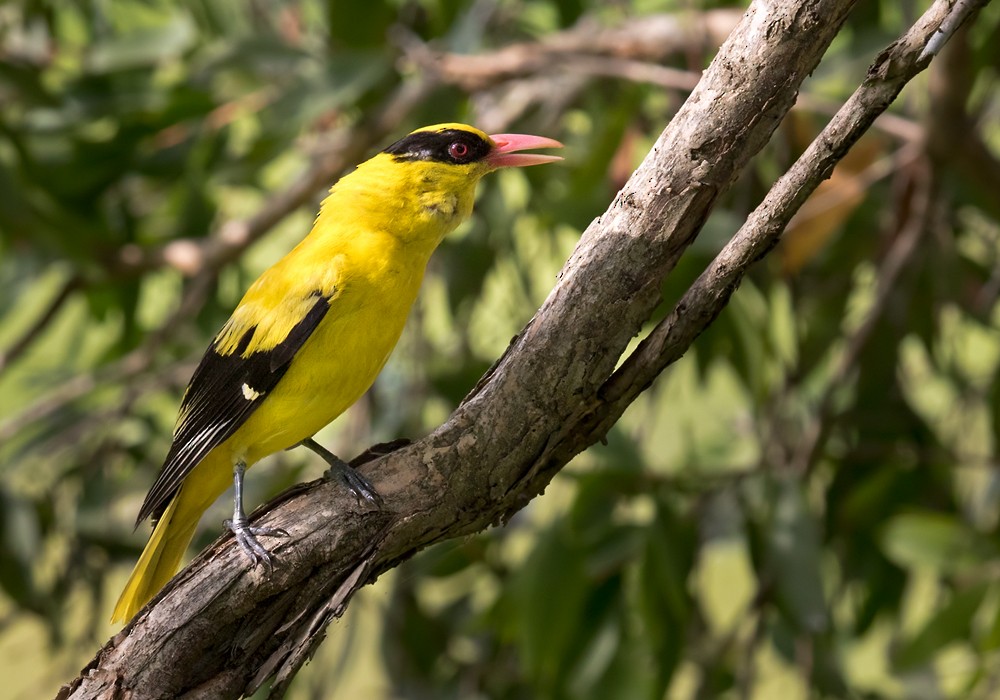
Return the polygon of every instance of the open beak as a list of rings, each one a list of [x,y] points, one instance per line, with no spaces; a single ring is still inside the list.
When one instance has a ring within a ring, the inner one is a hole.
[[[548,163],[562,160],[561,156],[521,153],[519,151],[543,148],[562,148],[563,144],[550,138],[521,134],[497,134],[489,136],[495,145],[494,150],[484,159],[495,168],[508,167],[520,167]]]

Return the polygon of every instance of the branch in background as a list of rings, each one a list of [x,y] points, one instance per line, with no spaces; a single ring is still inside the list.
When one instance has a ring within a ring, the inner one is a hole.
[[[683,71],[635,59],[659,60],[678,53],[699,54],[722,40],[739,19],[741,12],[729,9],[677,15],[657,15],[606,29],[587,23],[534,43],[517,44],[492,54],[473,56],[433,52],[415,36],[398,34],[394,37],[408,59],[427,70],[432,77],[416,83],[403,83],[373,119],[344,130],[313,161],[313,165],[285,190],[274,195],[249,219],[227,221],[210,238],[180,239],[149,250],[136,245],[125,246],[109,264],[112,274],[135,276],[166,265],[196,278],[169,319],[149,336],[143,346],[98,372],[74,378],[0,425],[0,439],[7,439],[37,420],[41,420],[106,383],[129,380],[152,367],[153,351],[180,320],[197,315],[204,297],[200,290],[213,283],[221,269],[288,215],[326,187],[408,117],[409,113],[434,90],[441,80],[472,90],[471,85],[488,87],[507,82],[502,99],[490,100],[488,91],[473,95],[482,112],[481,125],[489,131],[500,131],[522,113],[543,100],[565,102],[586,85],[580,80],[554,86],[551,74],[543,78],[528,71],[550,73],[550,67],[541,57],[551,54],[563,55],[562,68],[581,77],[600,75],[690,92],[701,76],[694,71]],[[905,141],[921,140],[922,128],[907,119],[883,113],[875,124],[885,132]],[[258,91],[213,113],[212,126],[222,126],[238,108],[264,104],[274,98],[270,92]],[[833,114],[836,104],[800,94],[797,104],[814,111]],[[180,138],[170,129],[159,137],[169,142]]]
[[[799,219],[817,217],[845,203],[854,191],[864,191],[879,181],[911,166],[925,154],[918,143],[908,143],[897,150],[876,160],[859,172],[851,174],[853,187],[847,191],[843,189],[823,192],[818,190],[803,203],[790,222],[787,228],[792,229]]]
[[[899,223],[894,241],[878,268],[875,298],[862,323],[846,339],[845,348],[837,360],[826,386],[790,459],[790,468],[797,473],[806,473],[814,467],[836,417],[835,396],[852,374],[877,325],[885,315],[899,278],[920,248],[920,242],[936,222],[935,201],[940,183],[937,177],[934,162],[961,161],[965,154],[962,147],[956,148],[956,138],[965,143],[979,143],[977,132],[967,114],[966,107],[973,88],[968,23],[952,28],[955,34],[931,72],[929,81],[932,98],[925,130],[927,137],[921,144],[920,158],[912,172],[907,202],[899,208],[905,213],[905,219]],[[986,158],[990,158],[988,152],[983,149]]]
[[[740,19],[741,12],[732,8],[708,11],[655,15],[626,22],[616,27],[599,27],[590,22],[582,22],[578,27],[546,37],[537,42],[515,44],[488,54],[469,55],[437,51],[413,35],[399,36],[397,40],[406,58],[441,82],[472,92],[481,92],[511,81],[545,77],[548,81],[557,72],[573,75],[610,77],[689,93],[701,80],[700,60],[690,61],[699,69],[683,70],[662,65],[662,61],[678,55],[699,57],[723,41]],[[874,125],[885,133],[904,141],[914,142],[924,139],[923,128],[912,121],[894,114],[882,113]],[[799,94],[797,107],[827,115],[834,115],[842,105],[815,96]]]
[[[12,364],[41,334],[72,294],[86,286],[83,276],[77,275],[68,280],[58,294],[30,328],[4,352],[0,353],[0,374]],[[218,130],[232,122],[240,111],[260,109],[276,99],[276,93],[272,87],[251,93],[221,105],[206,116],[198,128],[213,130]],[[159,149],[169,148],[188,138],[191,126],[186,124],[177,124],[160,132],[154,139],[155,147]],[[140,247],[133,245],[124,247],[118,255],[133,259]],[[71,391],[66,394],[71,402],[82,395]],[[54,405],[61,405],[67,402],[55,400],[51,396],[46,399]],[[89,382],[80,382],[78,386],[89,393]],[[177,318],[172,318],[164,327],[174,328]],[[7,435],[10,431],[0,426],[0,434]],[[142,368],[133,361],[124,363],[133,366]],[[182,303],[187,312],[184,319],[192,310]],[[44,417],[48,412],[41,412],[37,417]]]
[[[984,207],[1000,218],[1000,206],[995,195],[1000,189],[1000,162],[982,138],[983,129],[975,122],[989,116],[969,112],[969,103],[974,89],[976,57],[972,53],[967,28],[958,29],[956,40],[942,56],[940,69],[932,73],[929,89],[931,98],[929,111],[928,150],[935,161],[951,165],[973,192],[978,192]]]
[[[82,287],[82,278],[74,275],[66,281],[55,296],[48,304],[45,309],[35,320],[27,330],[4,351],[0,353],[0,374],[25,352],[30,345],[38,338],[56,316],[58,312],[73,293]]]
[[[1000,162],[982,139],[983,128],[976,123],[984,118],[983,114],[970,113],[970,100],[974,89],[976,62],[969,39],[969,29],[963,26],[942,56],[931,76],[929,87],[931,97],[927,130],[928,135],[927,150],[935,163],[955,171],[969,190],[978,193],[982,207],[1000,218],[1000,209],[995,194],[1000,191]],[[969,304],[974,312],[986,318],[1000,294],[1000,266],[997,266]],[[991,40],[1000,32],[999,24]]]
[[[194,316],[204,303],[219,271],[214,269],[206,269],[187,284],[180,302],[174,311],[160,327],[148,334],[141,345],[109,365],[89,373],[76,375],[64,382],[40,400],[0,424],[0,442],[11,439],[33,423],[48,417],[70,404],[89,394],[101,386],[130,381],[150,369],[163,343],[173,334],[181,321]],[[164,373],[157,381],[161,383],[167,383],[168,374]],[[114,413],[118,413],[128,406],[115,406]]]
[[[733,9],[720,9],[701,12],[683,12],[647,16],[627,21],[615,27],[603,27],[591,22],[583,22],[571,29],[549,35],[538,41],[510,45],[488,54],[468,55],[436,51],[418,41],[403,42],[407,58],[445,83],[452,84],[470,92],[483,90],[509,80],[551,72],[555,69],[576,70],[578,62],[590,63],[582,72],[590,71],[600,64],[594,59],[605,58],[620,66],[643,65],[640,61],[661,61],[670,56],[683,55],[699,57],[706,54],[722,43],[741,19],[743,12]],[[688,78],[679,70],[674,77],[689,90]]]
[[[601,57],[589,55],[582,55],[575,57],[570,57],[563,66],[568,71],[590,76],[614,77],[632,82],[646,83],[669,89],[691,92],[697,85],[701,77],[699,72],[676,69],[650,62],[612,57]]]
[[[924,162],[915,168],[914,191],[909,197],[906,219],[901,224],[899,233],[878,269],[876,296],[862,323],[847,339],[845,349],[839,357],[800,441],[792,455],[789,466],[796,473],[805,474],[813,468],[830,429],[835,410],[834,399],[857,366],[860,357],[877,325],[885,314],[900,276],[913,259],[926,232],[930,230],[934,183],[928,164]]]
[[[149,368],[152,354],[147,343],[140,348],[136,349],[110,365],[88,374],[80,374],[67,379],[47,395],[24,410],[0,424],[0,443],[12,439],[32,423],[52,415],[64,407],[90,393],[100,386],[129,380]]]

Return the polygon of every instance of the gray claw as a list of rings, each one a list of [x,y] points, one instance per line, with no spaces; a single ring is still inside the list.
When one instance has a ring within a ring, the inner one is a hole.
[[[369,481],[348,464],[310,438],[303,441],[299,444],[316,453],[326,461],[330,468],[325,472],[324,477],[330,480],[337,477],[343,480],[359,501],[364,500],[370,505],[380,509],[383,505],[383,500]]]
[[[330,467],[324,475],[328,480],[339,476],[359,500],[363,499],[371,505],[377,508],[382,508],[383,500],[368,480],[343,461],[339,465]]]
[[[223,523],[233,534],[236,541],[242,550],[255,565],[262,564],[269,576],[273,571],[274,556],[257,540],[257,536],[287,537],[288,533],[284,529],[259,526],[250,526],[246,520],[227,520]]]

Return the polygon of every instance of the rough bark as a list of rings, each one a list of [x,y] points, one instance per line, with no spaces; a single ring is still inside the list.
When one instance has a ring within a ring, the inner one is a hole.
[[[104,647],[77,679],[63,688],[62,698],[241,697],[271,680],[272,696],[279,697],[357,589],[427,545],[484,529],[505,520],[536,496],[571,457],[600,438],[637,394],[714,319],[748,266],[769,248],[798,206],[912,75],[926,66],[935,52],[926,48],[945,37],[983,1],[939,0],[908,33],[879,56],[858,92],[772,193],[678,307],[616,374],[614,367],[659,301],[662,281],[695,236],[716,200],[767,141],[847,16],[854,0],[786,0],[754,3],[722,48],[700,83],[604,215],[589,226],[547,300],[504,355],[447,422],[428,437],[365,463],[362,468],[386,501],[382,511],[361,508],[338,483],[317,482],[299,486],[262,509],[259,522],[291,533],[275,550],[280,563],[271,577],[249,568],[229,538],[218,541],[175,578],[154,601]]]

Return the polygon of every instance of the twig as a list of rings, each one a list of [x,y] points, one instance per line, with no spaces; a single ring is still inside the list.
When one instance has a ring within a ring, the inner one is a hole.
[[[305,621],[262,665],[247,689],[247,695],[256,692],[269,678],[274,677],[267,699],[279,700],[285,695],[292,680],[298,671],[314,653],[325,636],[327,627],[335,619],[341,617],[353,595],[368,582],[372,565],[379,548],[382,538],[375,538],[362,560],[336,588],[330,598],[313,613],[310,619]]]
[[[469,91],[478,92],[513,82],[523,82],[543,77],[549,82],[556,70],[569,74],[610,77],[689,93],[702,77],[700,71],[678,69],[662,65],[653,61],[668,54],[667,48],[652,45],[651,36],[662,32],[662,26],[652,32],[641,24],[635,28],[636,33],[618,45],[605,42],[589,43],[583,38],[597,35],[588,23],[567,33],[572,39],[547,37],[539,42],[519,44],[498,51],[492,54],[468,55],[434,51],[416,36],[399,37],[398,42],[408,59],[442,81]],[[874,127],[891,136],[907,142],[918,142],[924,139],[924,128],[915,122],[895,114],[884,112],[875,119]],[[842,107],[840,103],[805,93],[798,95],[796,107],[821,114],[833,115]],[[627,34],[634,25],[630,23],[621,28],[606,29],[609,37]],[[670,48],[675,52],[684,49],[680,44],[672,44]],[[721,14],[714,22],[723,27],[725,22]],[[692,43],[699,44],[698,36],[691,36]]]
[[[960,178],[963,188],[977,194],[980,205],[995,217],[1000,216],[1000,204],[995,195],[1000,189],[1000,163],[981,136],[988,131],[979,121],[992,118],[988,115],[990,99],[981,99],[981,107],[970,113],[970,98],[976,91],[976,66],[982,58],[975,55],[970,44],[969,32],[965,27],[951,28],[954,38],[936,62],[937,69],[930,75],[929,86],[930,96],[927,133],[928,150],[939,166],[953,169]]]
[[[763,590],[759,590],[751,602],[750,607],[757,615],[753,625],[753,631],[746,645],[740,658],[740,664],[736,671],[736,683],[740,699],[749,700],[753,697],[753,693],[756,676],[756,668],[754,662],[760,643],[764,638],[767,631],[767,622],[764,615],[760,612],[763,602],[767,597]]]
[[[911,165],[925,154],[918,143],[908,143],[896,151],[878,159],[856,174],[852,174],[852,178],[858,189],[866,189],[878,181]],[[838,189],[833,189],[810,197],[793,217],[788,228],[794,227],[799,219],[816,217],[843,204],[854,193]]]
[[[790,459],[791,470],[805,474],[814,467],[835,416],[835,397],[853,372],[875,328],[884,315],[891,300],[898,279],[919,248],[919,242],[930,228],[935,184],[933,167],[925,161],[914,173],[913,190],[904,209],[907,213],[906,221],[900,222],[898,234],[878,269],[876,296],[862,323],[850,334],[811,416]],[[928,41],[928,47],[942,37],[958,34],[936,64],[930,80],[933,100],[927,132],[927,142],[919,145],[922,158],[926,159],[926,153],[939,160],[954,158],[954,125],[969,124],[965,105],[972,86],[969,69],[968,30],[953,21],[946,20]],[[938,54],[942,46],[936,43],[932,50],[921,51],[921,57]],[[964,141],[973,130],[958,128],[958,138]],[[956,10],[972,11],[963,0],[956,2]]]
[[[105,383],[125,381],[149,367],[148,351],[144,348],[132,351],[110,366],[91,373],[74,376],[65,381],[56,389],[18,414],[0,424],[0,443],[10,440],[22,430],[33,423],[53,414],[65,406],[86,395]]]
[[[878,271],[876,297],[863,321],[855,331],[850,335],[813,413],[812,419],[803,432],[803,437],[792,456],[790,466],[794,472],[803,474],[811,470],[830,426],[834,411],[834,399],[853,371],[874,330],[886,311],[901,274],[911,261],[919,248],[918,243],[929,228],[928,221],[932,200],[932,175],[925,170],[916,179],[914,192],[910,200],[909,215],[898,236],[886,255]]]
[[[612,57],[603,57],[582,54],[567,56],[561,67],[568,71],[587,75],[612,77],[659,86],[664,88],[689,92],[696,87],[701,78],[701,74],[694,71],[682,70],[644,61]]]
[[[49,303],[44,311],[25,332],[4,351],[0,352],[0,375],[19,357],[23,354],[48,326],[71,295],[82,287],[82,278],[74,275],[65,282],[56,295]]]
[[[903,142],[916,143],[923,143],[925,139],[926,128],[915,121],[891,112],[883,112],[876,117],[872,127]],[[842,104],[806,93],[802,93],[799,97],[796,106],[808,111],[829,116],[833,116],[842,108]]]
[[[0,423],[0,443],[10,439],[28,426],[53,414],[90,393],[100,386],[127,381],[143,373],[151,367],[162,344],[172,333],[176,333],[177,324],[183,319],[191,317],[204,302],[217,273],[209,269],[191,281],[177,308],[160,327],[148,335],[139,347],[107,366],[87,374],[77,375],[64,382],[56,389],[18,414]]]
[[[918,57],[918,61],[928,61],[939,53],[948,40],[972,13],[976,11],[987,3],[977,0],[957,0],[954,9],[938,26],[934,33],[929,39]]]

